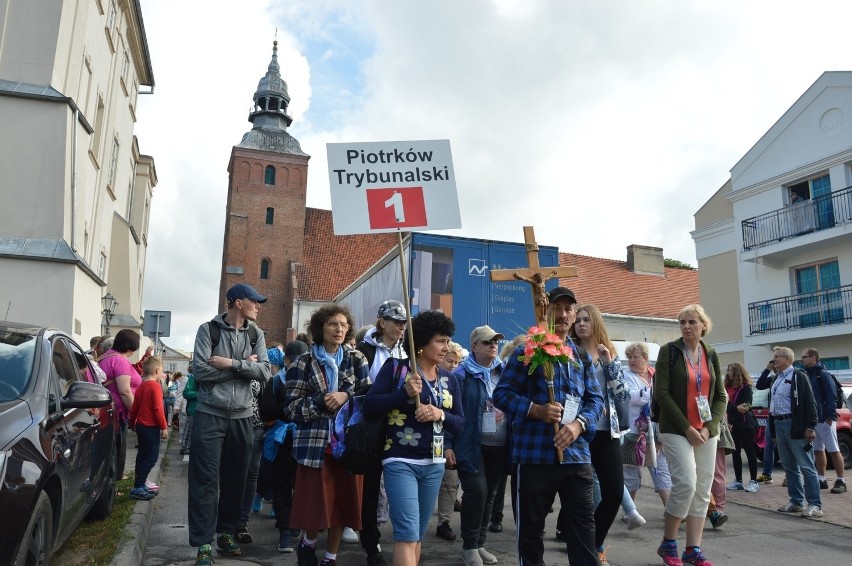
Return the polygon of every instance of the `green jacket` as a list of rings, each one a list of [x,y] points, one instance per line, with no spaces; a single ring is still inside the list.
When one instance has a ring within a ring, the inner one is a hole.
[[[683,338],[665,345],[660,349],[655,368],[654,387],[654,397],[660,407],[659,422],[660,432],[678,434],[684,436],[691,425],[687,418],[687,402],[695,403],[695,399],[687,399],[687,383],[688,373],[684,352]],[[724,385],[724,377],[721,372],[718,357],[715,351],[701,340],[701,344],[709,362],[710,385],[709,392],[709,401],[711,408],[712,420],[704,424],[709,429],[711,437],[719,435],[719,425],[727,407],[727,395]],[[670,368],[670,357],[674,359],[674,366]],[[670,356],[670,349],[673,345],[675,354]],[[702,370],[702,380],[707,375]]]
[[[187,380],[182,396],[187,400],[186,409],[187,415],[194,416],[196,410],[197,400],[197,386],[193,375],[191,373]]]

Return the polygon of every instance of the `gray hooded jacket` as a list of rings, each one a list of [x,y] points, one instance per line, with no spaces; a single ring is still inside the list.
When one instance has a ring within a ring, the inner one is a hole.
[[[216,316],[212,322],[219,326],[220,336],[215,351],[211,351],[211,336],[206,322],[199,327],[194,348],[192,372],[198,387],[198,404],[196,410],[210,414],[231,419],[250,418],[252,414],[252,395],[251,380],[266,381],[270,378],[270,367],[263,333],[258,327],[257,332],[258,340],[252,350],[251,344],[249,326],[255,324],[249,321],[241,328],[235,328],[226,322],[222,313]],[[207,363],[212,354],[232,359],[232,367],[223,370],[217,369]],[[247,360],[251,354],[257,355],[257,363]]]

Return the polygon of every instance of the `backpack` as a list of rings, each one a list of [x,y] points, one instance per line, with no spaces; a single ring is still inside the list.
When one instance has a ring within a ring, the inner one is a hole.
[[[367,417],[363,412],[364,399],[369,385],[351,397],[339,410],[335,418],[331,441],[332,454],[348,472],[354,475],[362,475],[381,466],[381,456],[384,448],[386,415]],[[398,390],[404,386],[409,368],[400,360],[391,357]]]
[[[844,407],[845,401],[845,396],[841,384],[833,374],[826,372],[830,377],[833,381],[836,391],[836,406],[838,410]]]
[[[273,376],[268,380],[261,383],[261,392],[258,401],[258,414],[263,422],[278,420],[279,416],[276,406],[275,390],[273,381],[277,376]]]
[[[368,362],[368,371],[372,366],[373,362],[375,358],[376,346],[370,344],[365,341],[361,341],[356,345],[356,349],[362,353],[366,358]]]
[[[211,340],[211,355],[220,341],[221,330],[215,320],[212,320],[207,323]],[[259,328],[254,324],[249,321],[248,330],[250,337],[250,344],[253,351],[259,339]]]

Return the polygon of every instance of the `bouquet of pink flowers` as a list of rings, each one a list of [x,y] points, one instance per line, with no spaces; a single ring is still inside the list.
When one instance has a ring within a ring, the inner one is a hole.
[[[568,363],[576,367],[580,365],[574,360],[572,349],[564,343],[560,337],[548,329],[540,326],[533,326],[528,329],[524,346],[524,354],[518,358],[524,365],[529,366],[528,375],[532,375],[539,366],[543,366],[549,380],[553,378],[553,364],[557,362]]]

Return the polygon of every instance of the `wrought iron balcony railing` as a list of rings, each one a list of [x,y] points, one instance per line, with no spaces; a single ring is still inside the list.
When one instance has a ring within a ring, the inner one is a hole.
[[[758,216],[742,220],[743,248],[746,251],[769,244],[804,235],[812,232],[833,228],[836,224],[852,221],[852,186],[845,189],[792,205]]]
[[[750,335],[773,333],[848,322],[852,322],[852,285],[848,285],[821,291],[755,302],[748,304],[749,326]]]

